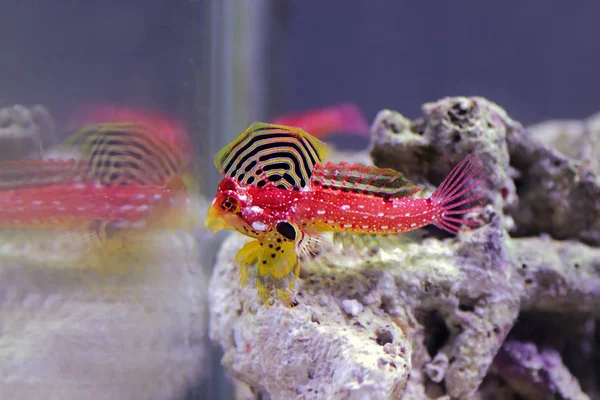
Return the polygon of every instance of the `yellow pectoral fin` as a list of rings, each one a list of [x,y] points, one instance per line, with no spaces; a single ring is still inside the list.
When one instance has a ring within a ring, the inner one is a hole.
[[[240,270],[239,273],[242,286],[246,286],[248,279],[249,274],[248,267],[255,264],[260,253],[261,249],[261,243],[257,240],[253,240],[245,244],[238,252],[235,258],[235,263],[239,266]]]
[[[273,248],[268,247],[263,250],[259,258],[258,267],[258,273],[260,277],[272,277],[273,279],[280,280],[288,277],[297,265],[298,261],[295,251],[295,247],[293,242],[287,242]],[[279,251],[275,249],[279,247]]]
[[[249,275],[248,266],[253,265],[257,266],[256,284],[259,295],[263,301],[268,301],[274,289],[277,297],[289,303],[291,290],[295,280],[299,274],[299,263],[297,258],[295,241],[288,239],[275,230],[258,239],[245,244],[236,255],[235,262],[240,266],[240,278],[242,285],[246,285]]]

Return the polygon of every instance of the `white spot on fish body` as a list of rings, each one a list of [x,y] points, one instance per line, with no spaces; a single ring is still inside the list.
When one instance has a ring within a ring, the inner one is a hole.
[[[77,207],[76,210],[81,212],[85,211],[85,207]]]
[[[61,205],[60,201],[56,201],[56,200],[51,203],[56,206],[60,206]]]
[[[406,218],[407,217],[410,217],[412,215],[409,213],[405,213]]]
[[[144,194],[138,194],[134,197],[137,199],[143,199],[147,196]]]
[[[343,205],[340,207],[342,210],[346,210],[350,209],[350,206],[348,205]]]
[[[357,208],[360,209],[364,209],[365,208],[364,205],[358,205]]]
[[[159,200],[161,198],[161,194],[154,194],[153,197],[154,200]]]
[[[325,213],[325,211],[323,210],[318,210],[317,213],[319,215],[324,215]]]
[[[380,212],[376,215],[379,217],[383,217],[385,214],[382,212]]]
[[[39,206],[43,204],[43,202],[39,200],[35,200],[30,203],[35,206]]]
[[[266,231],[267,229],[267,225],[263,223],[258,221],[254,221],[252,224],[252,228],[258,231]]]
[[[137,208],[136,212],[143,212],[148,210],[148,206],[146,205],[142,205],[138,207]]]
[[[409,226],[414,227],[418,224],[414,223],[410,223],[412,224]]]
[[[252,206],[251,208],[250,206],[250,211],[251,211],[258,214],[258,213],[262,213],[265,211],[259,206]]]
[[[362,229],[368,229],[369,227],[369,225],[364,225],[363,224]]]
[[[345,224],[344,223],[343,228],[352,228],[353,225],[351,224]]]
[[[131,210],[135,207],[131,205],[124,205],[122,206],[121,207],[121,211],[126,212]]]
[[[382,225],[381,228],[381,229],[386,230],[390,227],[386,225]]]

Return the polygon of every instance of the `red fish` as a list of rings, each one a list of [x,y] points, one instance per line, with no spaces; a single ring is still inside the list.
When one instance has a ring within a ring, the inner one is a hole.
[[[76,146],[81,156],[81,160],[33,160],[13,161],[0,163],[0,227],[27,229],[61,228],[74,229],[100,229],[102,234],[107,227],[119,229],[131,228],[136,229],[170,226],[178,227],[192,220],[186,217],[172,218],[177,214],[184,214],[190,205],[185,186],[179,174],[183,162],[178,150],[168,142],[160,140],[136,124],[103,124],[86,127],[67,140],[67,145]]]
[[[369,134],[369,127],[365,117],[357,106],[351,102],[319,109],[315,109],[304,112],[282,115],[273,119],[273,124],[276,124],[300,128],[319,138],[324,138],[334,133],[350,133],[365,136]]]
[[[188,205],[188,198],[176,200],[178,196],[186,194],[174,181],[166,186],[153,186],[131,185],[109,187],[98,184],[72,182],[74,183],[52,184],[47,186],[5,190],[0,191],[0,226],[11,228],[33,228],[56,227],[75,228],[102,221],[116,228],[131,228],[142,229],[151,227],[155,219],[165,211],[175,206],[184,207]]]
[[[419,189],[401,173],[393,170],[361,165],[323,163],[325,153],[324,144],[300,129],[283,126],[255,123],[241,136],[216,155],[214,164],[225,176],[218,188],[205,224],[212,230],[233,229],[256,239],[242,247],[236,259],[241,267],[241,277],[244,282],[248,276],[248,266],[256,263],[258,267],[257,285],[262,299],[268,299],[271,289],[275,289],[279,297],[289,300],[289,290],[299,272],[297,253],[305,250],[321,232],[347,232],[365,234],[386,234],[410,231],[432,224],[453,234],[457,234],[463,225],[475,225],[474,221],[460,219],[461,215],[474,211],[480,198],[479,188],[483,180],[481,167],[469,156],[453,169],[430,198],[412,198]]]

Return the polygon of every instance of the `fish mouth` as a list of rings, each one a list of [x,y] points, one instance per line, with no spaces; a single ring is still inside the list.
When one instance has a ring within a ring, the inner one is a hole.
[[[207,229],[213,233],[227,228],[227,224],[224,218],[220,214],[217,208],[213,205],[210,206],[204,225]]]

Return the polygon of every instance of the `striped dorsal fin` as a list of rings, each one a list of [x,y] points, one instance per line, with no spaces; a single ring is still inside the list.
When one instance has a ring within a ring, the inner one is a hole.
[[[107,186],[116,186],[124,184],[157,185],[164,185],[181,172],[183,161],[182,153],[173,145],[164,139],[150,125],[137,123],[103,123],[84,127],[68,138],[64,146],[71,146],[79,152],[81,161],[85,163],[87,177]]]
[[[421,190],[420,188],[416,186],[401,173],[389,168],[380,168],[373,166],[367,166],[359,164],[351,164],[344,162],[337,164],[330,162],[324,165],[318,164],[315,166],[311,180],[311,184],[327,188],[352,192],[363,193],[381,197],[407,197]]]
[[[243,184],[261,187],[270,182],[277,187],[284,189],[299,189],[308,185],[315,164],[322,162],[326,154],[325,145],[301,129],[280,125],[260,123],[254,122],[244,133],[218,153],[214,160],[216,168],[225,175],[234,178]]]

